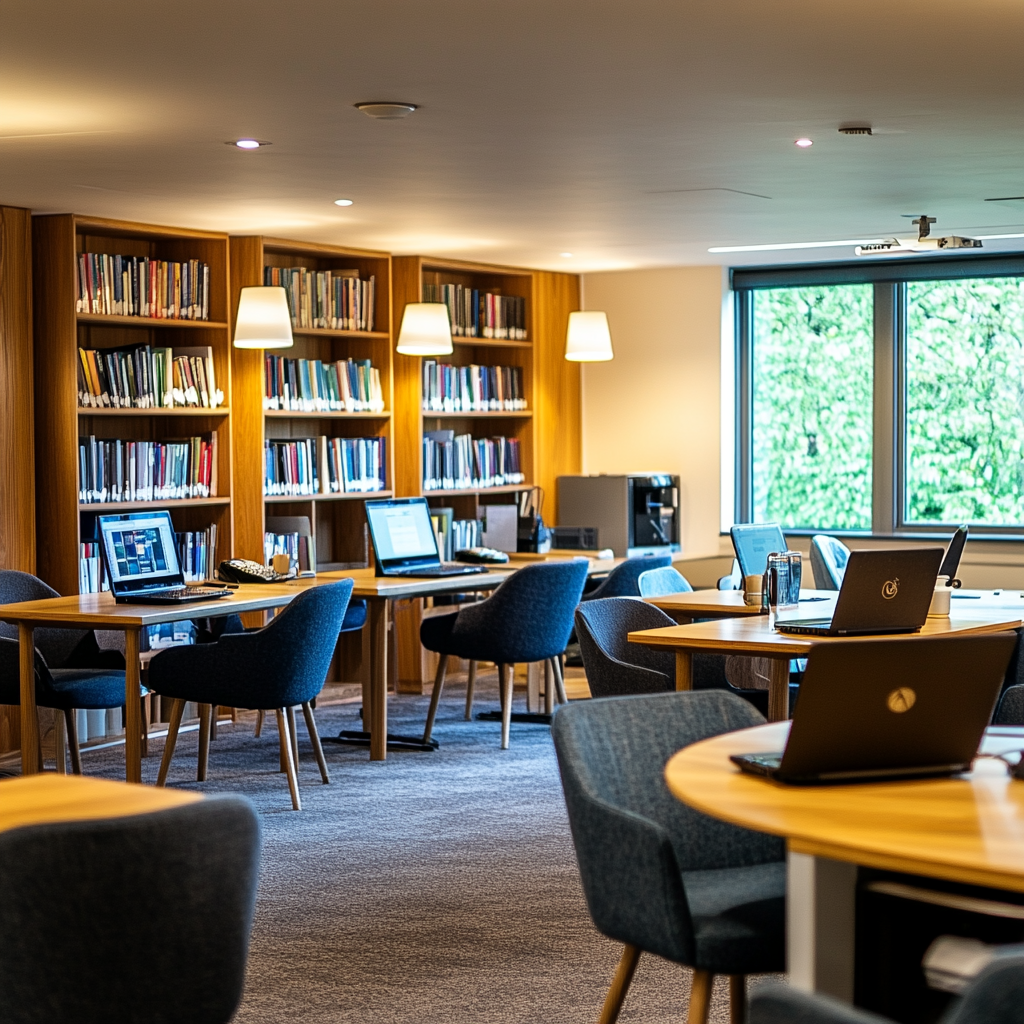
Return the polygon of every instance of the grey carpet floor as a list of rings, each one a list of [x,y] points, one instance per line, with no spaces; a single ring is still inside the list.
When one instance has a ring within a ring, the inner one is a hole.
[[[285,777],[278,772],[277,733],[272,721],[257,740],[250,721],[221,729],[212,746],[208,782],[194,783],[197,733],[182,734],[168,783],[188,790],[243,793],[258,807],[263,829],[263,860],[244,1000],[234,1020],[240,1024],[359,1022],[410,1024],[433,1020],[471,1024],[537,1021],[594,1024],[621,950],[591,925],[580,886],[549,730],[541,726],[512,724],[511,750],[499,750],[499,724],[462,720],[463,690],[454,685],[442,701],[435,732],[442,748],[435,753],[391,752],[386,762],[369,762],[366,749],[327,744],[331,784],[322,786],[303,725],[299,725],[301,813],[292,812]],[[685,969],[650,956],[643,957],[620,1021],[659,1024],[684,1020],[690,981]],[[426,699],[401,695],[390,704],[392,732],[422,730]],[[316,713],[321,736],[358,727],[358,703],[321,707]],[[85,773],[123,779],[123,752],[117,747],[85,756]],[[157,740],[143,768],[144,781],[154,782],[163,744]],[[711,1020],[727,1022],[727,995],[719,983]],[[480,708],[496,706],[496,689],[487,677],[481,680]]]

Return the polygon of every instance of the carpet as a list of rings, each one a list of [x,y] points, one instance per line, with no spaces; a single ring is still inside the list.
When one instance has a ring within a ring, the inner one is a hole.
[[[271,715],[259,740],[252,736],[253,717],[221,729],[212,745],[207,783],[195,784],[197,733],[181,735],[168,784],[204,792],[233,792],[247,795],[258,808],[263,830],[263,860],[244,1000],[234,1020],[239,1024],[362,1022],[417,1024],[431,1020],[468,1024],[544,1021],[548,1024],[594,1024],[622,950],[593,929],[582,894],[548,727],[513,723],[510,750],[499,750],[500,723],[463,721],[464,686],[446,687],[434,732],[442,747],[434,753],[390,752],[387,762],[369,762],[365,748],[325,744],[332,784],[323,786],[299,715],[301,813],[292,812],[285,775],[278,773],[277,731]],[[690,972],[652,956],[644,956],[619,1021],[676,1024],[685,1018]],[[402,695],[390,701],[391,731],[414,733],[423,728],[427,699]],[[358,703],[320,707],[316,714],[322,737],[359,726]],[[123,752],[116,747],[85,755],[85,773],[123,779]],[[494,674],[478,680],[479,709],[498,706]],[[155,741],[143,767],[144,782],[155,782],[163,741]],[[728,1021],[726,985],[719,981],[711,1016],[717,1024]]]

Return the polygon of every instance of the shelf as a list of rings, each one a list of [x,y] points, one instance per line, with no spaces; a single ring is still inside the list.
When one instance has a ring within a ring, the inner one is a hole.
[[[391,411],[370,412],[300,412],[285,410],[264,410],[264,417],[278,419],[327,419],[350,420],[358,419],[371,420],[390,419],[392,415]]]
[[[452,337],[453,345],[477,347],[512,348],[520,348],[531,349],[533,346],[531,341],[525,341],[498,339],[482,338],[472,338],[464,337]]]
[[[427,498],[441,497],[478,496],[492,494],[509,494],[531,489],[533,485],[529,483],[499,487],[441,490],[432,490],[422,489],[422,495]]]
[[[520,418],[532,418],[533,414],[532,410],[519,410],[521,411],[453,412],[432,412],[423,411],[423,419],[497,419]]]
[[[225,506],[230,504],[230,496],[205,498],[124,502],[109,502],[79,503],[79,512],[97,512],[142,511],[149,509],[169,509],[210,506]]]
[[[366,500],[380,498],[387,498],[393,496],[393,491],[389,490],[380,491],[335,493],[331,494],[299,495],[284,495],[264,496],[264,502],[268,504],[297,503],[348,500]]]
[[[137,327],[176,327],[226,329],[229,325],[225,322],[163,318],[153,318],[119,315],[76,313],[77,323],[84,324]]]
[[[292,327],[292,335],[350,339],[364,339],[384,341],[390,341],[390,334],[386,332],[372,331],[362,331],[316,328],[302,328]]]
[[[230,411],[227,405],[214,408],[190,407],[157,407],[149,409],[104,407],[100,408],[78,407],[77,412],[79,416],[111,416],[120,417],[124,416],[135,417],[161,416],[176,417],[195,417],[228,416]]]

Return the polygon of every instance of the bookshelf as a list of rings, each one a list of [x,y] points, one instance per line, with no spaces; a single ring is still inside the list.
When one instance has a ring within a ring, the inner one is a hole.
[[[374,329],[357,331],[314,327],[293,327],[294,347],[265,353],[287,359],[334,360],[368,360],[379,370],[384,407],[380,412],[306,412],[264,409],[264,351],[233,348],[233,394],[236,555],[264,562],[264,536],[267,516],[308,516],[315,539],[318,569],[324,570],[368,562],[364,500],[393,494],[392,367],[391,344],[391,255],[382,252],[256,236],[231,237],[231,320],[233,324],[241,287],[264,285],[264,268],[305,268],[312,272],[357,270],[361,280],[374,279]],[[370,492],[263,496],[265,441],[319,437],[338,438],[378,437],[384,439],[386,490]]]
[[[42,501],[37,503],[38,575],[62,594],[78,593],[80,542],[94,538],[95,515],[167,507],[177,531],[202,531],[215,524],[218,538],[212,564],[233,554],[233,526],[230,339],[228,321],[228,239],[227,234],[69,215],[44,215],[32,219],[32,253],[34,306],[36,471]],[[86,503],[79,501],[79,440],[94,436],[98,440],[175,441],[216,432],[217,496],[175,500]],[[78,349],[124,349],[144,344],[159,348],[210,348],[223,403],[215,408],[78,408]],[[78,256],[83,253],[127,256],[177,262],[197,260],[209,266],[208,320],[192,320],[76,312],[78,292]]]

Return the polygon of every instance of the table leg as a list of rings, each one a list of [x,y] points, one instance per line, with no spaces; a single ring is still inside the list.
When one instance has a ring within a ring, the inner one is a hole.
[[[140,692],[141,683],[140,662],[140,629],[127,628],[125,632],[125,660],[126,664],[125,683],[125,780],[130,783],[141,783],[141,740],[142,722]]]
[[[676,650],[676,674],[675,687],[677,691],[692,690],[693,686],[692,671],[692,662],[693,654],[691,650]]]
[[[370,734],[370,760],[385,760],[387,755],[387,696],[389,631],[388,626],[389,611],[387,599],[370,599],[369,604],[369,622],[371,637],[371,653],[370,706],[368,710],[364,705],[364,727]]]
[[[789,719],[789,657],[783,658],[774,657],[770,659],[769,698],[769,707],[768,720],[773,722]]]
[[[853,999],[854,978],[856,865],[790,851],[787,857],[787,970],[790,985],[803,991],[820,993],[849,1002]]]
[[[39,727],[35,688],[34,643],[34,629],[32,625],[19,624],[20,706],[22,775],[36,774],[39,770]]]

